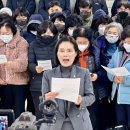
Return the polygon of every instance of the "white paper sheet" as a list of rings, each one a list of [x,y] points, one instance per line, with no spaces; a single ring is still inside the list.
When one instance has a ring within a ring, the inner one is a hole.
[[[6,55],[0,55],[0,64],[6,63],[7,61]]]
[[[58,92],[59,94],[56,98],[67,100],[67,101],[76,102],[78,98],[80,85],[80,78],[52,78],[51,87],[51,91],[54,92]]]
[[[125,76],[130,75],[129,71],[124,67],[110,68],[106,67],[102,65],[101,65],[107,72],[112,74],[116,76]]]
[[[38,66],[42,67],[44,71],[45,70],[52,69],[52,67],[51,60],[38,60],[37,63],[38,61]]]

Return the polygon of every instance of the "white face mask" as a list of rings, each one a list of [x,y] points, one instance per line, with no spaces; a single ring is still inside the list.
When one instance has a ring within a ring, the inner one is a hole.
[[[37,35],[37,31],[30,31],[32,34]]]
[[[73,33],[74,29],[68,29],[68,34],[71,36],[73,36]]]
[[[104,35],[105,27],[100,27],[99,26],[98,31],[100,35]]]
[[[88,46],[89,45],[80,45],[79,43],[78,47],[81,52],[84,52],[86,48],[87,50]]]
[[[12,40],[13,36],[11,35],[0,35],[0,39],[5,43],[8,43]]]
[[[120,36],[109,34],[108,33],[105,37],[108,42],[111,43],[116,43],[118,41],[119,37]]]
[[[130,44],[124,43],[124,45],[123,45],[126,51],[129,52],[130,52]]]

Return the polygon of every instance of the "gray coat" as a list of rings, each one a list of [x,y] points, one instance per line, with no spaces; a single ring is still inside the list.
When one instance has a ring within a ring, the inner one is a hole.
[[[83,98],[82,102],[81,102],[80,106],[76,106],[74,103],[70,102],[68,102],[67,113],[70,120],[74,129],[75,130],[92,130],[92,127],[91,122],[89,117],[89,113],[87,109],[87,106],[89,106],[94,102],[95,98],[94,96],[92,82],[90,81],[89,72],[87,69],[84,69],[74,65],[72,67],[71,74],[71,78],[79,78],[81,79],[80,84],[80,88],[79,93]],[[55,124],[50,126],[44,123],[41,128],[45,130],[61,130],[63,123],[65,120],[65,111],[64,100],[58,99],[56,99],[57,102],[59,107],[57,116],[57,120]],[[51,70],[45,71],[43,75],[42,84],[42,93],[43,95],[51,90],[50,85],[51,87],[51,81],[52,77],[59,78],[63,77],[61,75],[60,66],[56,67],[58,68],[54,68]]]

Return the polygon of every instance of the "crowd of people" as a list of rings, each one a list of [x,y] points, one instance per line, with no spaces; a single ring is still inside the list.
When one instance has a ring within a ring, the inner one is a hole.
[[[7,0],[5,8],[3,5],[2,1],[0,0],[0,109],[13,109],[15,114],[15,118],[19,117],[20,114],[25,111],[30,111],[36,116],[37,120],[42,118],[42,114],[39,110],[39,97],[43,96],[44,100],[55,100],[58,104],[57,122],[54,125],[42,124],[41,129],[48,130],[106,130],[113,127],[121,125],[125,130],[130,130],[130,75],[119,76],[108,73],[102,66],[111,68],[124,67],[130,72],[130,0],[115,0],[111,9],[111,16],[107,7],[106,0],[39,0],[38,11],[36,14],[36,4],[35,0]],[[51,92],[52,78],[61,78],[63,79],[80,78],[80,83],[79,94],[76,102],[73,102],[57,98],[59,92]],[[52,69],[46,69],[40,65],[39,61],[51,62]],[[25,100],[27,100],[27,107],[25,110]]]

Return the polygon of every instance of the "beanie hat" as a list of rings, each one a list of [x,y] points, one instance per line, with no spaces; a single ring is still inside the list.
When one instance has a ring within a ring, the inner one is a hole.
[[[33,16],[32,14],[30,18],[27,26],[31,24],[32,23],[42,24],[40,23],[44,20],[43,17],[39,14],[33,14]]]
[[[101,9],[99,9],[94,13],[93,18],[93,20],[95,20],[101,17],[104,17],[105,18],[107,14]]]
[[[10,8],[6,7],[0,9],[0,14],[9,14],[7,15],[12,16],[12,12]]]

